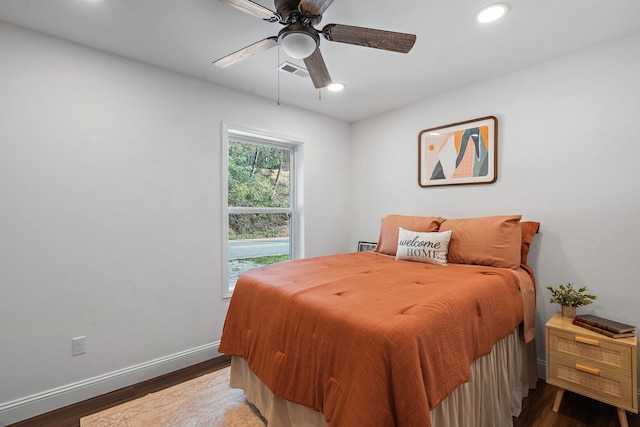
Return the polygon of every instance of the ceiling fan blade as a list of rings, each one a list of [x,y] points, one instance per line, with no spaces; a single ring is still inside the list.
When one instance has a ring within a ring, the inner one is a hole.
[[[416,40],[416,36],[412,34],[401,33],[339,24],[328,24],[323,28],[322,32],[326,39],[333,41],[397,52],[402,53],[408,53],[413,46]]]
[[[212,63],[220,68],[224,68],[234,64],[248,57],[259,53],[273,47],[277,46],[277,37],[270,37],[252,44],[241,49],[217,60]]]
[[[334,0],[301,0],[298,6],[298,8],[301,14],[306,17],[316,17],[322,15],[327,8],[332,4]]]
[[[331,78],[322,55],[318,47],[310,56],[304,59],[305,66],[306,66],[315,88],[319,89],[328,86],[331,82]]]
[[[250,0],[218,0],[229,5],[235,8],[244,12],[265,20],[273,21],[277,21],[277,17],[275,13],[269,9],[258,4]]]

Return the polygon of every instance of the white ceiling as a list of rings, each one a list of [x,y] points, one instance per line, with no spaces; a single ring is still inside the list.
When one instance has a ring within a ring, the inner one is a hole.
[[[345,83],[347,88],[341,94],[315,90],[310,79],[277,72],[278,59],[304,66],[303,61],[290,59],[277,48],[263,52],[225,69],[214,67],[211,62],[256,41],[277,34],[282,25],[264,21],[239,11],[217,0],[0,0],[0,20],[250,93],[276,101],[279,93],[281,102],[349,121],[354,121],[513,70],[562,55],[597,43],[640,32],[640,0],[509,0],[512,12],[502,21],[482,26],[474,21],[474,13],[494,0],[336,0],[326,11],[318,29],[331,22],[417,34],[417,43],[408,55],[321,40],[321,50],[333,80]],[[272,1],[256,0],[259,4],[274,10]]]

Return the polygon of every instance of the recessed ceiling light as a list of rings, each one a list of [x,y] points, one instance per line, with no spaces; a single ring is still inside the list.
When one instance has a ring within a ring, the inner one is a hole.
[[[476,15],[476,20],[481,23],[486,23],[493,22],[501,18],[506,15],[509,11],[509,5],[505,3],[497,3],[485,7],[479,11]]]
[[[342,83],[331,83],[331,84],[327,86],[327,88],[329,91],[336,92],[342,91],[345,87],[346,86]]]

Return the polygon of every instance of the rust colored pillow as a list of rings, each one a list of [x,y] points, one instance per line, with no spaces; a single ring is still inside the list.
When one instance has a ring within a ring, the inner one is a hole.
[[[382,219],[379,240],[375,251],[384,254],[395,256],[397,251],[399,227],[418,232],[437,232],[440,225],[445,219],[438,217],[407,216],[401,215],[388,215]]]
[[[453,230],[449,248],[448,259],[449,263],[482,265],[496,267],[516,269],[520,267],[522,234],[520,220],[522,215],[510,215],[508,216],[498,216],[445,220],[440,226],[439,232]]]
[[[527,264],[527,260],[531,241],[534,235],[538,232],[540,224],[539,222],[529,221],[522,221],[521,224],[522,237],[521,252],[521,264]]]

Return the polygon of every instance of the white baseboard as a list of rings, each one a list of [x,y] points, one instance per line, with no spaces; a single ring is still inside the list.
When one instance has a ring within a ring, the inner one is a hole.
[[[57,409],[162,375],[220,356],[218,349],[220,341],[211,343],[129,367],[60,387],[8,402],[0,403],[0,427],[20,421]]]

